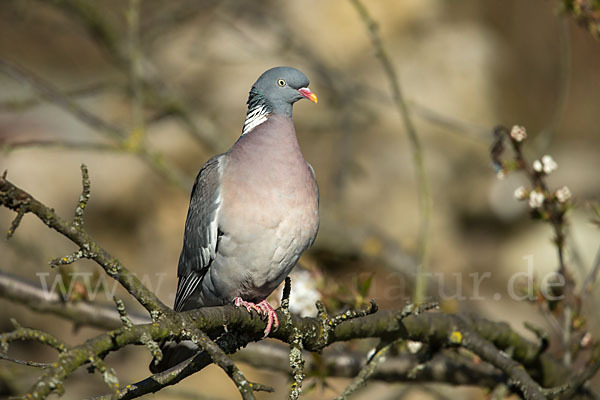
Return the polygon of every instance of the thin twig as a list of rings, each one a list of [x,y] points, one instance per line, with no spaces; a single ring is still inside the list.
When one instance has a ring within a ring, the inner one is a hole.
[[[113,307],[81,301],[77,302],[65,302],[59,293],[47,291],[33,283],[0,270],[0,297],[14,303],[23,304],[31,310],[47,314],[52,314],[71,321],[77,325],[93,327],[103,329],[115,329],[121,327],[121,321],[117,312]],[[134,324],[150,323],[150,317],[129,314],[129,317]]]
[[[366,384],[366,382],[375,372],[380,363],[384,361],[391,347],[395,342],[393,342],[388,344],[377,350],[375,354],[371,357],[367,363],[361,370],[356,378],[346,387],[341,395],[336,400],[344,400],[352,394],[358,389]]]
[[[455,352],[438,352],[432,359],[416,372],[414,367],[421,362],[415,355],[403,353],[382,361],[370,379],[387,382],[408,382],[412,383],[427,382],[445,383],[451,385],[461,385],[476,382],[476,386],[492,388],[504,379],[503,374],[490,365],[480,363],[476,364],[470,360],[457,358]],[[367,360],[363,353],[347,349],[342,352],[335,349],[326,349],[317,358],[306,351],[303,352],[304,372],[306,376],[319,376],[326,372],[328,377],[337,377],[352,378],[357,376],[364,366]],[[285,374],[289,373],[289,349],[287,345],[266,341],[249,344],[246,348],[236,353],[233,358],[260,369],[280,372]],[[409,376],[412,371],[417,373]]]
[[[0,110],[16,112],[24,111],[42,104],[44,102],[38,97],[31,97],[29,98],[6,100],[0,101]],[[105,82],[99,82],[87,86],[71,90],[65,91],[65,95],[69,97],[77,97],[92,96],[110,88],[112,86]]]
[[[26,211],[26,205],[23,205],[16,210],[17,214],[11,223],[11,225],[8,230],[6,236],[7,240],[11,238],[20,224],[24,215],[25,215]]]
[[[54,148],[72,150],[108,151],[111,152],[121,152],[125,150],[120,146],[104,143],[87,142],[60,140],[41,140],[33,139],[31,140],[21,140],[17,142],[7,142],[0,144],[0,152],[10,152],[21,149],[38,147],[47,148]]]
[[[581,298],[585,298],[586,294],[591,293],[593,287],[596,282],[597,277],[600,270],[600,246],[596,253],[595,259],[594,260],[594,264],[589,273],[586,277],[582,285],[581,290]]]
[[[86,165],[82,163],[81,167],[82,179],[82,192],[79,199],[77,206],[75,210],[75,214],[72,223],[75,228],[81,228],[83,225],[83,217],[84,211],[87,206],[88,202],[90,198],[90,182],[89,173]]]
[[[141,67],[142,57],[140,45],[140,16],[141,0],[129,0],[129,7],[126,14],[128,27],[128,41],[129,75],[132,97],[131,129],[128,141],[129,145],[136,149],[141,143],[144,135],[143,96],[141,88]]]
[[[133,147],[127,140],[129,135],[121,128],[108,122],[82,107],[65,95],[52,85],[24,68],[8,61],[0,58],[0,71],[6,73],[14,79],[30,86],[42,97],[75,117],[85,124],[103,133],[116,142],[128,152],[137,155],[149,165],[152,169],[170,182],[187,190],[190,186],[187,178],[181,176],[172,167],[168,166],[163,156],[159,152],[153,151],[141,145]]]
[[[107,60],[115,66],[118,70],[126,75],[130,73],[130,58],[126,50],[128,46],[122,46],[119,40],[120,36],[109,20],[103,15],[96,2],[82,2],[78,0],[61,0],[63,1],[49,3],[79,23],[88,34],[89,38],[104,51]],[[177,117],[186,128],[192,137],[203,145],[208,147],[212,150],[219,148],[219,138],[217,130],[209,119],[192,112],[181,102],[165,82],[154,72],[150,77],[148,72],[143,76],[139,75],[141,82],[140,86],[146,104],[158,108],[160,114],[166,113]],[[157,71],[145,60],[147,68],[142,72]],[[202,121],[202,130],[195,121],[199,119]]]
[[[53,104],[61,108],[87,125],[109,135],[110,137],[119,141],[124,138],[124,132],[119,128],[107,122],[78,105],[78,104],[62,93],[52,85],[24,68],[8,61],[0,58],[0,71],[8,75],[17,81],[26,84],[36,91],[41,97]]]
[[[349,0],[355,8],[368,30],[372,44],[385,72],[390,84],[394,101],[398,112],[402,118],[410,143],[419,191],[419,206],[421,217],[419,236],[417,272],[414,297],[417,304],[424,301],[426,294],[425,274],[428,269],[428,241],[432,206],[432,202],[426,170],[423,148],[410,114],[409,108],[404,98],[397,74],[392,62],[385,49],[377,28],[377,24],[370,15],[367,9],[360,0]]]
[[[16,212],[26,206],[26,211],[34,214],[46,225],[62,234],[88,253],[92,259],[98,263],[105,270],[107,274],[120,282],[122,286],[126,289],[150,312],[168,313],[172,310],[162,303],[157,296],[145,287],[136,276],[131,273],[122,265],[120,261],[98,245],[83,228],[73,229],[72,224],[58,216],[54,210],[49,208],[4,178],[0,178],[0,204]]]
[[[27,360],[15,359],[17,358],[10,357],[2,353],[0,353],[0,359],[12,362],[16,364],[18,364],[30,366],[38,368],[47,368],[53,365],[51,364],[53,363],[43,363]]]
[[[566,110],[569,96],[569,91],[571,84],[572,63],[571,48],[569,30],[569,20],[565,17],[559,18],[559,34],[558,43],[559,55],[558,65],[559,69],[558,84],[558,90],[555,103],[554,108],[548,118],[549,122],[542,130],[535,139],[534,147],[542,154],[546,151],[551,144],[558,130]]]

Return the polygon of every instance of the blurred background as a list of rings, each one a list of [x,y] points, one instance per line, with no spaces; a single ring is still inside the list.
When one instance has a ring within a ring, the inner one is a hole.
[[[71,217],[81,190],[80,163],[89,167],[93,193],[85,217],[86,228],[100,244],[141,277],[170,306],[174,299],[177,265],[191,185],[201,165],[213,155],[227,150],[241,133],[249,87],[264,70],[279,65],[295,66],[307,74],[320,103],[298,102],[293,117],[304,156],[314,167],[320,187],[322,221],[316,243],[301,261],[305,271],[297,290],[313,290],[332,309],[358,304],[372,296],[382,308],[403,308],[413,293],[420,215],[415,170],[403,122],[392,100],[389,81],[375,55],[366,26],[350,2],[307,0],[301,2],[212,0],[66,1],[6,0],[0,4],[0,58],[14,66],[0,72],[0,170],[7,170],[10,180],[65,217]],[[429,293],[448,312],[477,312],[490,319],[508,321],[516,331],[535,339],[522,325],[526,320],[551,331],[550,325],[534,304],[508,298],[507,283],[514,273],[526,270],[531,256],[538,279],[559,266],[549,226],[529,220],[526,204],[513,200],[514,189],[527,182],[516,174],[497,180],[489,158],[492,128],[498,124],[526,126],[530,137],[526,151],[532,160],[549,153],[560,166],[548,179],[552,187],[569,186],[578,207],[569,215],[571,232],[569,262],[577,279],[592,268],[600,237],[586,202],[600,197],[598,114],[600,103],[600,43],[572,20],[560,14],[560,2],[547,0],[384,0],[366,3],[395,68],[423,146],[433,205],[429,245]],[[48,260],[76,251],[72,244],[28,215],[10,241],[0,241],[0,269],[48,286],[72,272],[101,290],[94,300],[105,301],[113,285],[92,262],[82,261],[61,270],[48,268]],[[433,399],[459,395],[463,399],[485,399],[483,389],[422,385],[372,383],[355,398]],[[17,317],[22,325],[46,329],[74,345],[99,332],[90,328],[74,328],[70,322],[30,312],[24,307],[0,299],[0,329],[10,330],[9,317]],[[237,389],[214,365],[152,398],[238,398]],[[123,384],[147,377],[150,354],[143,348],[129,348],[107,357]],[[24,391],[32,382],[31,370],[0,362],[0,396]],[[107,392],[101,379],[82,370],[67,381],[65,400]],[[250,379],[276,386],[276,394],[259,394],[259,399],[283,398],[288,389],[287,376],[239,364]],[[306,398],[328,398],[340,393],[349,380],[333,377],[307,391]],[[28,344],[17,349],[17,354],[50,361],[54,353]],[[584,305],[590,330],[598,332],[598,314],[591,312],[598,290]],[[479,286],[480,299],[473,299],[473,273],[491,273]],[[1,209],[0,228],[8,229],[14,213]],[[116,290],[132,312],[141,311],[122,290]],[[368,350],[372,343],[357,342],[353,348]],[[309,301],[304,312],[310,316],[317,312]]]

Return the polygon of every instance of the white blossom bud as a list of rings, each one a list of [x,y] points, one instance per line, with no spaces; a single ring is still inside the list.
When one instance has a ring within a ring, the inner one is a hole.
[[[592,343],[593,339],[592,335],[590,332],[586,332],[582,338],[580,342],[581,347],[585,348],[589,346]]]
[[[534,170],[537,172],[542,172],[543,168],[543,165],[541,161],[539,160],[535,160],[532,165]]]
[[[560,203],[564,203],[569,200],[572,196],[571,192],[567,186],[563,186],[563,187],[557,190],[556,189],[555,195],[557,199]]]
[[[558,166],[557,164],[550,155],[544,155],[541,160],[541,161],[543,165],[543,170],[545,174],[549,174],[555,170],[556,170]]]
[[[529,206],[532,208],[538,208],[542,206],[545,199],[544,193],[534,190],[530,192],[529,197]]]
[[[506,174],[504,170],[503,169],[496,171],[496,175],[497,179],[502,180],[506,177]]]
[[[510,134],[511,138],[518,142],[521,142],[527,138],[527,134],[525,128],[521,126],[516,125],[512,127]]]
[[[413,341],[409,340],[408,342],[407,340],[407,348],[411,354],[415,354],[421,349],[423,345],[422,343],[417,341]]]
[[[524,200],[527,198],[528,194],[528,192],[526,188],[522,186],[519,186],[514,192],[514,197],[518,200]]]

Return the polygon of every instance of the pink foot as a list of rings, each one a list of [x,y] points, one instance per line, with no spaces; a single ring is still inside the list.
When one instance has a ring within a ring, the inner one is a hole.
[[[266,299],[257,304],[243,300],[241,297],[236,297],[234,300],[234,305],[238,307],[243,306],[247,309],[248,312],[255,311],[259,314],[267,317],[267,325],[264,331],[264,338],[268,336],[271,331],[277,331],[279,324],[278,316],[272,306],[268,303]]]

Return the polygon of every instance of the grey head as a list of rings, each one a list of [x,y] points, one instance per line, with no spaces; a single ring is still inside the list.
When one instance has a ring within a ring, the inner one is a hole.
[[[243,133],[247,133],[260,123],[266,121],[266,116],[272,113],[292,117],[292,107],[295,102],[303,98],[307,98],[316,103],[318,97],[308,89],[309,81],[305,74],[295,68],[289,67],[281,66],[272,68],[264,72],[253,85],[250,92],[248,100],[248,110]]]

